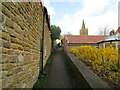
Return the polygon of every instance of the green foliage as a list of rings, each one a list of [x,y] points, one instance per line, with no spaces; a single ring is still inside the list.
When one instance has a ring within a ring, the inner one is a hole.
[[[50,63],[51,65],[52,59],[52,53],[49,57],[49,59],[48,59],[44,68],[44,70],[43,74],[39,74],[38,79],[35,84],[34,83],[33,90],[35,90],[41,88],[45,88],[47,83],[48,76],[48,72],[47,68],[48,70]]]
[[[41,73],[39,76],[37,81],[34,85],[33,90],[39,88],[45,88],[47,81],[48,76],[47,73],[44,72],[43,76]]]
[[[51,29],[52,39],[53,40],[59,39],[60,37],[61,30],[59,26],[51,25]]]
[[[112,34],[113,36],[115,32],[116,31],[112,29],[112,31],[110,31],[109,35],[111,36]]]

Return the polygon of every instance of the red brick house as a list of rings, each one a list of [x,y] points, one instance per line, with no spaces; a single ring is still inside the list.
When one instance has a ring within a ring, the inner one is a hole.
[[[102,40],[107,37],[109,36],[105,36],[93,35],[65,35],[64,38],[63,42],[64,46],[64,50],[67,51],[69,51],[71,48],[82,45],[87,45],[98,46],[97,42]]]

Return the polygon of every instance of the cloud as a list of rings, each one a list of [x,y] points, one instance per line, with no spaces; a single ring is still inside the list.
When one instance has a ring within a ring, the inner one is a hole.
[[[84,9],[83,7],[82,13],[85,15],[89,15],[93,13],[98,13],[103,11],[103,8],[104,10],[107,6],[109,0],[84,0],[83,5],[84,3]]]
[[[108,29],[115,29],[115,31],[118,27],[118,9],[117,11],[118,6],[118,2],[119,0],[115,2],[116,1],[108,0],[84,0],[83,3],[83,7],[81,11],[77,11],[71,15],[64,15],[60,21],[58,21],[57,25],[61,27],[62,31],[63,31],[62,34],[69,32],[73,34],[75,34],[79,35],[79,30],[81,29],[82,21],[84,18],[85,20],[86,27],[88,27],[88,30],[90,35],[93,34],[98,34],[98,29],[101,27],[106,27],[106,26],[110,28]]]
[[[51,0],[42,0],[43,4],[47,9],[48,10],[48,14],[49,14],[51,18],[55,15],[55,11],[54,8],[49,4],[51,4]]]

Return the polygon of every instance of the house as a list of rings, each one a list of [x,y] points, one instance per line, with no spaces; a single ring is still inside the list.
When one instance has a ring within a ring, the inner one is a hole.
[[[107,37],[109,36],[104,36],[94,35],[90,35],[86,36],[82,35],[83,36],[77,35],[65,35],[64,38],[63,42],[64,46],[64,50],[67,51],[69,51],[71,48],[82,45],[91,45],[97,47],[98,46],[97,42],[102,40]]]
[[[97,41],[98,42],[102,40],[107,37],[109,36],[105,36],[93,35],[88,35],[88,28],[85,27],[85,24],[83,19],[83,23],[82,26],[80,30],[80,35],[64,35],[63,43],[64,45],[64,49],[65,51],[69,51],[71,48],[82,45],[91,45],[97,47],[98,47]]]

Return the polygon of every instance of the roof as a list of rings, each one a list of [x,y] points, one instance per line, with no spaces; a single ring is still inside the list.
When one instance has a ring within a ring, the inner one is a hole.
[[[109,37],[108,37],[103,40],[104,41],[116,40],[120,40],[120,38],[117,36],[113,35]]]
[[[109,36],[105,36],[93,35],[84,36],[76,35],[65,35],[65,40],[67,40],[67,43],[97,43],[97,42],[102,40],[107,37]]]
[[[98,43],[108,42],[115,41],[120,41],[120,37],[113,35],[108,37],[107,37],[103,40],[102,40],[99,42]]]
[[[120,26],[115,33],[114,35],[117,35],[115,34],[120,33]]]

